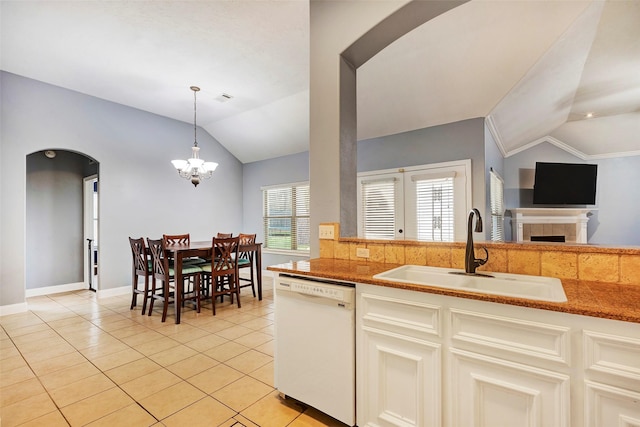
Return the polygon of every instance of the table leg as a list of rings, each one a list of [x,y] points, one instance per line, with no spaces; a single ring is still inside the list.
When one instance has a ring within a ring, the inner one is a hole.
[[[174,257],[175,261],[174,271],[175,289],[174,303],[175,309],[175,323],[180,325],[180,318],[182,303],[183,286],[182,267],[182,253],[177,250]]]
[[[255,259],[256,258],[257,281],[258,287],[258,296],[260,302],[262,299],[262,278],[261,257],[261,250],[260,246],[257,247]]]

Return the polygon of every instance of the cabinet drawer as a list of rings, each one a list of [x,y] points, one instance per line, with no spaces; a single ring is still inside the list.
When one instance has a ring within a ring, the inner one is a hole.
[[[422,302],[411,301],[366,293],[362,293],[357,308],[359,315],[362,319],[363,325],[380,329],[404,334],[420,338],[424,336],[441,336],[440,307]]]
[[[585,370],[593,372],[599,372],[617,376],[626,379],[631,379],[636,381],[640,381],[640,340],[631,338],[596,332],[586,330],[583,332],[584,338]]]
[[[530,321],[456,309],[451,309],[451,323],[452,337],[455,341],[470,343],[476,346],[500,350],[536,358],[558,362],[568,365],[570,360],[570,328]]]

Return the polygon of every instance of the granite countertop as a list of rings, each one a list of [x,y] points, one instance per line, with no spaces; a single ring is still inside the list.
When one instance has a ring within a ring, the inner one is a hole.
[[[305,261],[297,261],[271,266],[266,269],[271,271],[324,278],[418,291],[527,307],[631,322],[640,323],[640,285],[631,285],[563,279],[562,282],[568,301],[563,303],[542,301],[454,290],[373,279],[376,274],[398,267],[398,264],[367,262],[324,258]]]

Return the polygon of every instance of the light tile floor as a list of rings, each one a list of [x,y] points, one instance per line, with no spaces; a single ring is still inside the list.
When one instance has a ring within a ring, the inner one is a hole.
[[[264,277],[264,300],[258,301],[247,288],[243,289],[240,309],[226,301],[216,305],[217,313],[215,318],[207,307],[199,314],[189,308],[184,310],[181,325],[175,325],[171,310],[167,322],[162,323],[156,309],[151,317],[141,315],[141,301],[136,309],[129,310],[130,295],[98,299],[95,293],[85,290],[28,299],[29,312],[0,317],[0,425],[4,427],[17,426],[175,426],[278,427],[345,426],[332,418],[292,400],[283,400],[273,386],[273,295],[271,278]]]

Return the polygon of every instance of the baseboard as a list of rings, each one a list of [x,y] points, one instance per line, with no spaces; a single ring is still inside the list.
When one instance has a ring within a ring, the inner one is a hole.
[[[130,294],[132,290],[131,286],[124,286],[120,287],[101,290],[97,290],[97,298],[106,298]]]
[[[73,283],[51,286],[41,287],[42,288],[26,289],[25,292],[25,296],[26,298],[38,296],[55,294],[60,293],[78,290],[86,289],[86,286],[84,282],[79,282]]]
[[[27,312],[28,309],[26,301],[22,303],[14,304],[2,306],[0,306],[0,316],[10,315],[15,314],[26,312]]]

